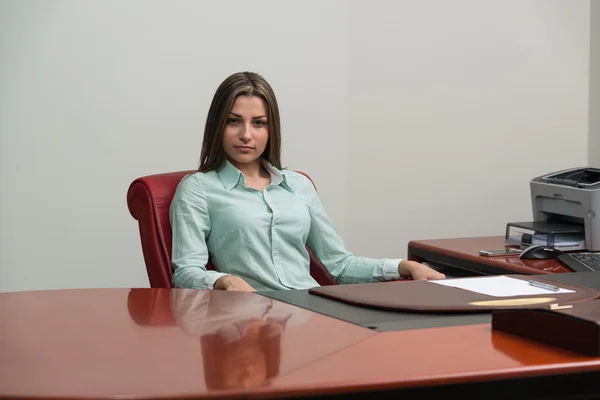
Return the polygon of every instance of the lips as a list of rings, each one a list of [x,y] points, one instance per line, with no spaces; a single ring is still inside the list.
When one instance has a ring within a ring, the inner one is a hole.
[[[255,147],[247,146],[234,146],[238,151],[243,152],[249,152],[255,149],[253,148]]]

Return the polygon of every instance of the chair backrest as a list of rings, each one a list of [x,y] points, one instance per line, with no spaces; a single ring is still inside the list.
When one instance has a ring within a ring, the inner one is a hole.
[[[134,180],[129,187],[127,194],[127,202],[129,210],[134,219],[138,221],[142,251],[151,288],[172,288],[172,266],[171,262],[172,242],[172,234],[169,215],[169,209],[178,184],[185,175],[197,172],[194,170],[189,170],[145,176]],[[313,255],[307,247],[310,257],[310,272],[314,279],[321,285],[331,285],[335,283],[333,279],[326,269]],[[215,269],[209,258],[207,269]],[[297,171],[304,175],[315,184],[307,174]]]

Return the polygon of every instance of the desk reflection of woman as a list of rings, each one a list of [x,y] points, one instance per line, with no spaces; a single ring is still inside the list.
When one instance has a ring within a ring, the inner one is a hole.
[[[171,300],[173,313],[179,326],[186,334],[200,338],[202,351],[205,377],[207,388],[211,390],[255,387],[265,384],[268,380],[278,374],[281,356],[280,351],[281,335],[288,325],[301,323],[310,318],[310,313],[300,308],[291,313],[289,307],[265,297],[248,295],[240,292],[231,292],[224,296],[222,292],[188,290],[182,289],[173,291]]]

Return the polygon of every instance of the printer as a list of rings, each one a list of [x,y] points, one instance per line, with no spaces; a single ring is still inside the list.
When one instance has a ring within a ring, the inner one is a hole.
[[[535,178],[530,181],[531,200],[533,211],[533,222],[531,226],[538,233],[555,233],[557,238],[563,233],[571,233],[572,237],[579,235],[580,242],[564,243],[564,250],[577,250],[600,251],[600,216],[595,215],[600,212],[600,169],[585,167],[578,167],[546,174]],[[551,245],[561,245],[557,243],[547,243]]]

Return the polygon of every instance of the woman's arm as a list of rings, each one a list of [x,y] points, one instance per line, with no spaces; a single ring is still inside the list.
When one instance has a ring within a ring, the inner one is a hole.
[[[309,209],[311,217],[311,226],[308,237],[307,244],[314,254],[335,278],[337,283],[357,283],[399,279],[403,276],[418,279],[444,279],[444,275],[420,263],[399,259],[379,259],[355,256],[346,249],[344,241],[337,233],[332,223],[328,217],[321,201],[311,182],[305,178],[305,189],[308,194]]]
[[[170,208],[170,219],[172,231],[172,250],[173,282],[174,286],[180,288],[213,289],[216,281],[227,275],[216,271],[207,271],[206,266],[209,255],[206,240],[211,229],[211,225],[206,198],[201,183],[196,173],[184,178],[178,186]]]

